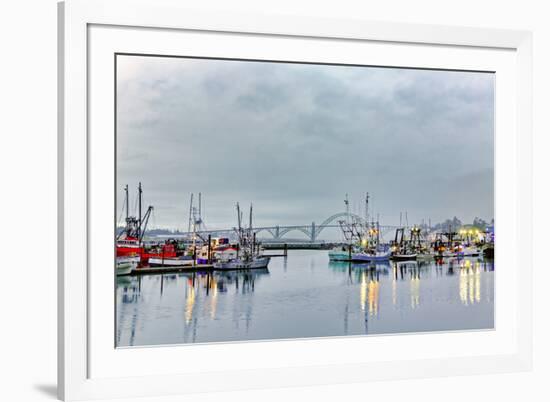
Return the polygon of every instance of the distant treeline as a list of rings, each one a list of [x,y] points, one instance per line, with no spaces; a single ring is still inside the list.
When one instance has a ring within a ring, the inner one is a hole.
[[[449,230],[449,228],[454,231],[464,226],[469,226],[484,230],[488,227],[494,225],[494,219],[488,222],[481,218],[475,217],[472,223],[463,222],[455,216],[451,219],[447,219],[444,221],[431,226],[431,230]],[[162,235],[166,236],[175,235],[181,235],[185,233],[178,230],[175,230],[158,228],[156,229],[151,229],[147,230],[147,234],[150,236]],[[124,229],[124,227],[117,227],[117,234],[120,234]],[[418,226],[424,229],[428,228],[428,224],[424,223]]]
[[[454,231],[464,226],[469,226],[483,230],[488,229],[486,228],[494,225],[494,219],[488,222],[481,218],[475,217],[472,223],[463,222],[455,216],[452,219],[448,219],[440,223],[432,225],[432,229],[439,230],[449,230],[449,228]],[[426,227],[428,225],[420,225]]]
[[[159,235],[180,235],[184,233],[178,230],[162,229],[147,229],[146,233],[150,236]],[[124,227],[117,227],[116,230],[117,234],[120,234],[124,229]]]

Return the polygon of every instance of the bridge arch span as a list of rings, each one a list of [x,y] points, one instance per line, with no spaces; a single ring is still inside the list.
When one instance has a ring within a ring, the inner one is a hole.
[[[356,214],[344,212],[340,212],[333,215],[324,220],[320,225],[318,225],[316,229],[315,238],[317,238],[324,229],[329,225],[339,218],[345,218],[349,217],[361,223],[365,220],[360,216]]]
[[[311,234],[310,230],[308,230],[304,227],[289,227],[291,228],[287,228],[280,230],[279,234],[279,238],[283,238],[282,237],[290,232],[294,231],[298,231],[304,234],[311,240],[312,237]]]

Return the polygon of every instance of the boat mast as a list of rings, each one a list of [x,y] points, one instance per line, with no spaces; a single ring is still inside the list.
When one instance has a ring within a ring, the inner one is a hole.
[[[125,202],[126,214],[126,224],[128,224],[129,212],[129,197],[128,184],[126,184],[125,189],[125,198],[126,204]]]
[[[146,231],[147,225],[152,212],[153,212],[153,206],[149,206],[146,212],[143,217],[143,229],[140,234],[139,238],[139,242],[141,243],[143,238]]]
[[[376,230],[376,246],[378,249],[380,242],[380,233],[379,218],[379,214],[377,215]]]
[[[350,212],[349,203],[348,194],[346,193],[344,202],[346,207],[346,224],[350,225]]]
[[[239,243],[243,242],[242,241],[242,230],[241,223],[242,215],[240,209],[239,203],[237,202],[236,206],[238,222],[238,231]]]
[[[194,265],[196,262],[196,223],[194,219],[193,220],[192,228],[193,230],[192,241],[192,245],[193,253]]]
[[[141,182],[139,182],[138,191],[138,214],[139,218],[138,223],[138,238],[141,238],[142,220],[142,187]]]
[[[241,228],[241,216],[239,203],[237,201],[236,207],[237,211],[238,225],[238,229],[240,232]]]
[[[189,214],[188,229],[188,233],[190,233],[192,228],[192,219],[193,201],[193,193],[191,193],[189,210]]]
[[[249,219],[249,230],[248,237],[247,241],[250,248],[250,256],[252,256],[254,252],[255,243],[255,239],[253,233],[253,206],[251,202],[250,206]]]
[[[365,204],[365,221],[368,225],[368,213],[369,197],[370,197],[368,192],[366,193]]]
[[[201,209],[202,205],[201,192],[199,192],[198,197],[199,195],[198,203],[199,201],[198,212],[199,220],[202,221]]]

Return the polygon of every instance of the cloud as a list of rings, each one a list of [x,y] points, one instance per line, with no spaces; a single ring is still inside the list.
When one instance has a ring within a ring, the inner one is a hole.
[[[350,193],[358,202],[368,190],[373,196],[373,206],[387,224],[396,223],[400,211],[408,211],[409,221],[431,218],[433,222],[455,215],[467,221],[476,216],[493,218],[493,154],[494,76],[490,73],[438,71],[150,57],[118,56],[117,95],[117,177],[119,185],[143,182],[148,202],[155,205],[157,226],[186,227],[189,193],[202,191],[205,199],[205,220],[219,225],[234,226],[234,202],[255,203],[256,222],[263,224],[296,224],[319,223],[332,214],[342,210],[344,193]],[[475,202],[463,202],[465,195],[475,198]]]

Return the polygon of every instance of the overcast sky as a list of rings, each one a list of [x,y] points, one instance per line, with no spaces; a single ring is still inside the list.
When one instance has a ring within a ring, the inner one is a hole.
[[[489,220],[493,218],[494,76],[490,73],[457,72],[379,68],[131,56],[117,56],[117,146],[118,214],[122,207],[124,184],[130,184],[131,206],[135,205],[136,190],[139,180],[143,184],[145,202],[155,208],[154,226],[187,229],[190,193],[203,192],[203,219],[209,229],[234,227],[236,223],[235,202],[245,206],[254,203],[256,225],[320,223],[334,213],[344,211],[344,194],[349,193],[352,212],[362,212],[365,192],[371,193],[371,211],[379,213],[382,224],[398,224],[400,213],[407,211],[409,223],[431,219],[432,223],[456,216],[469,223],[477,216]]]

